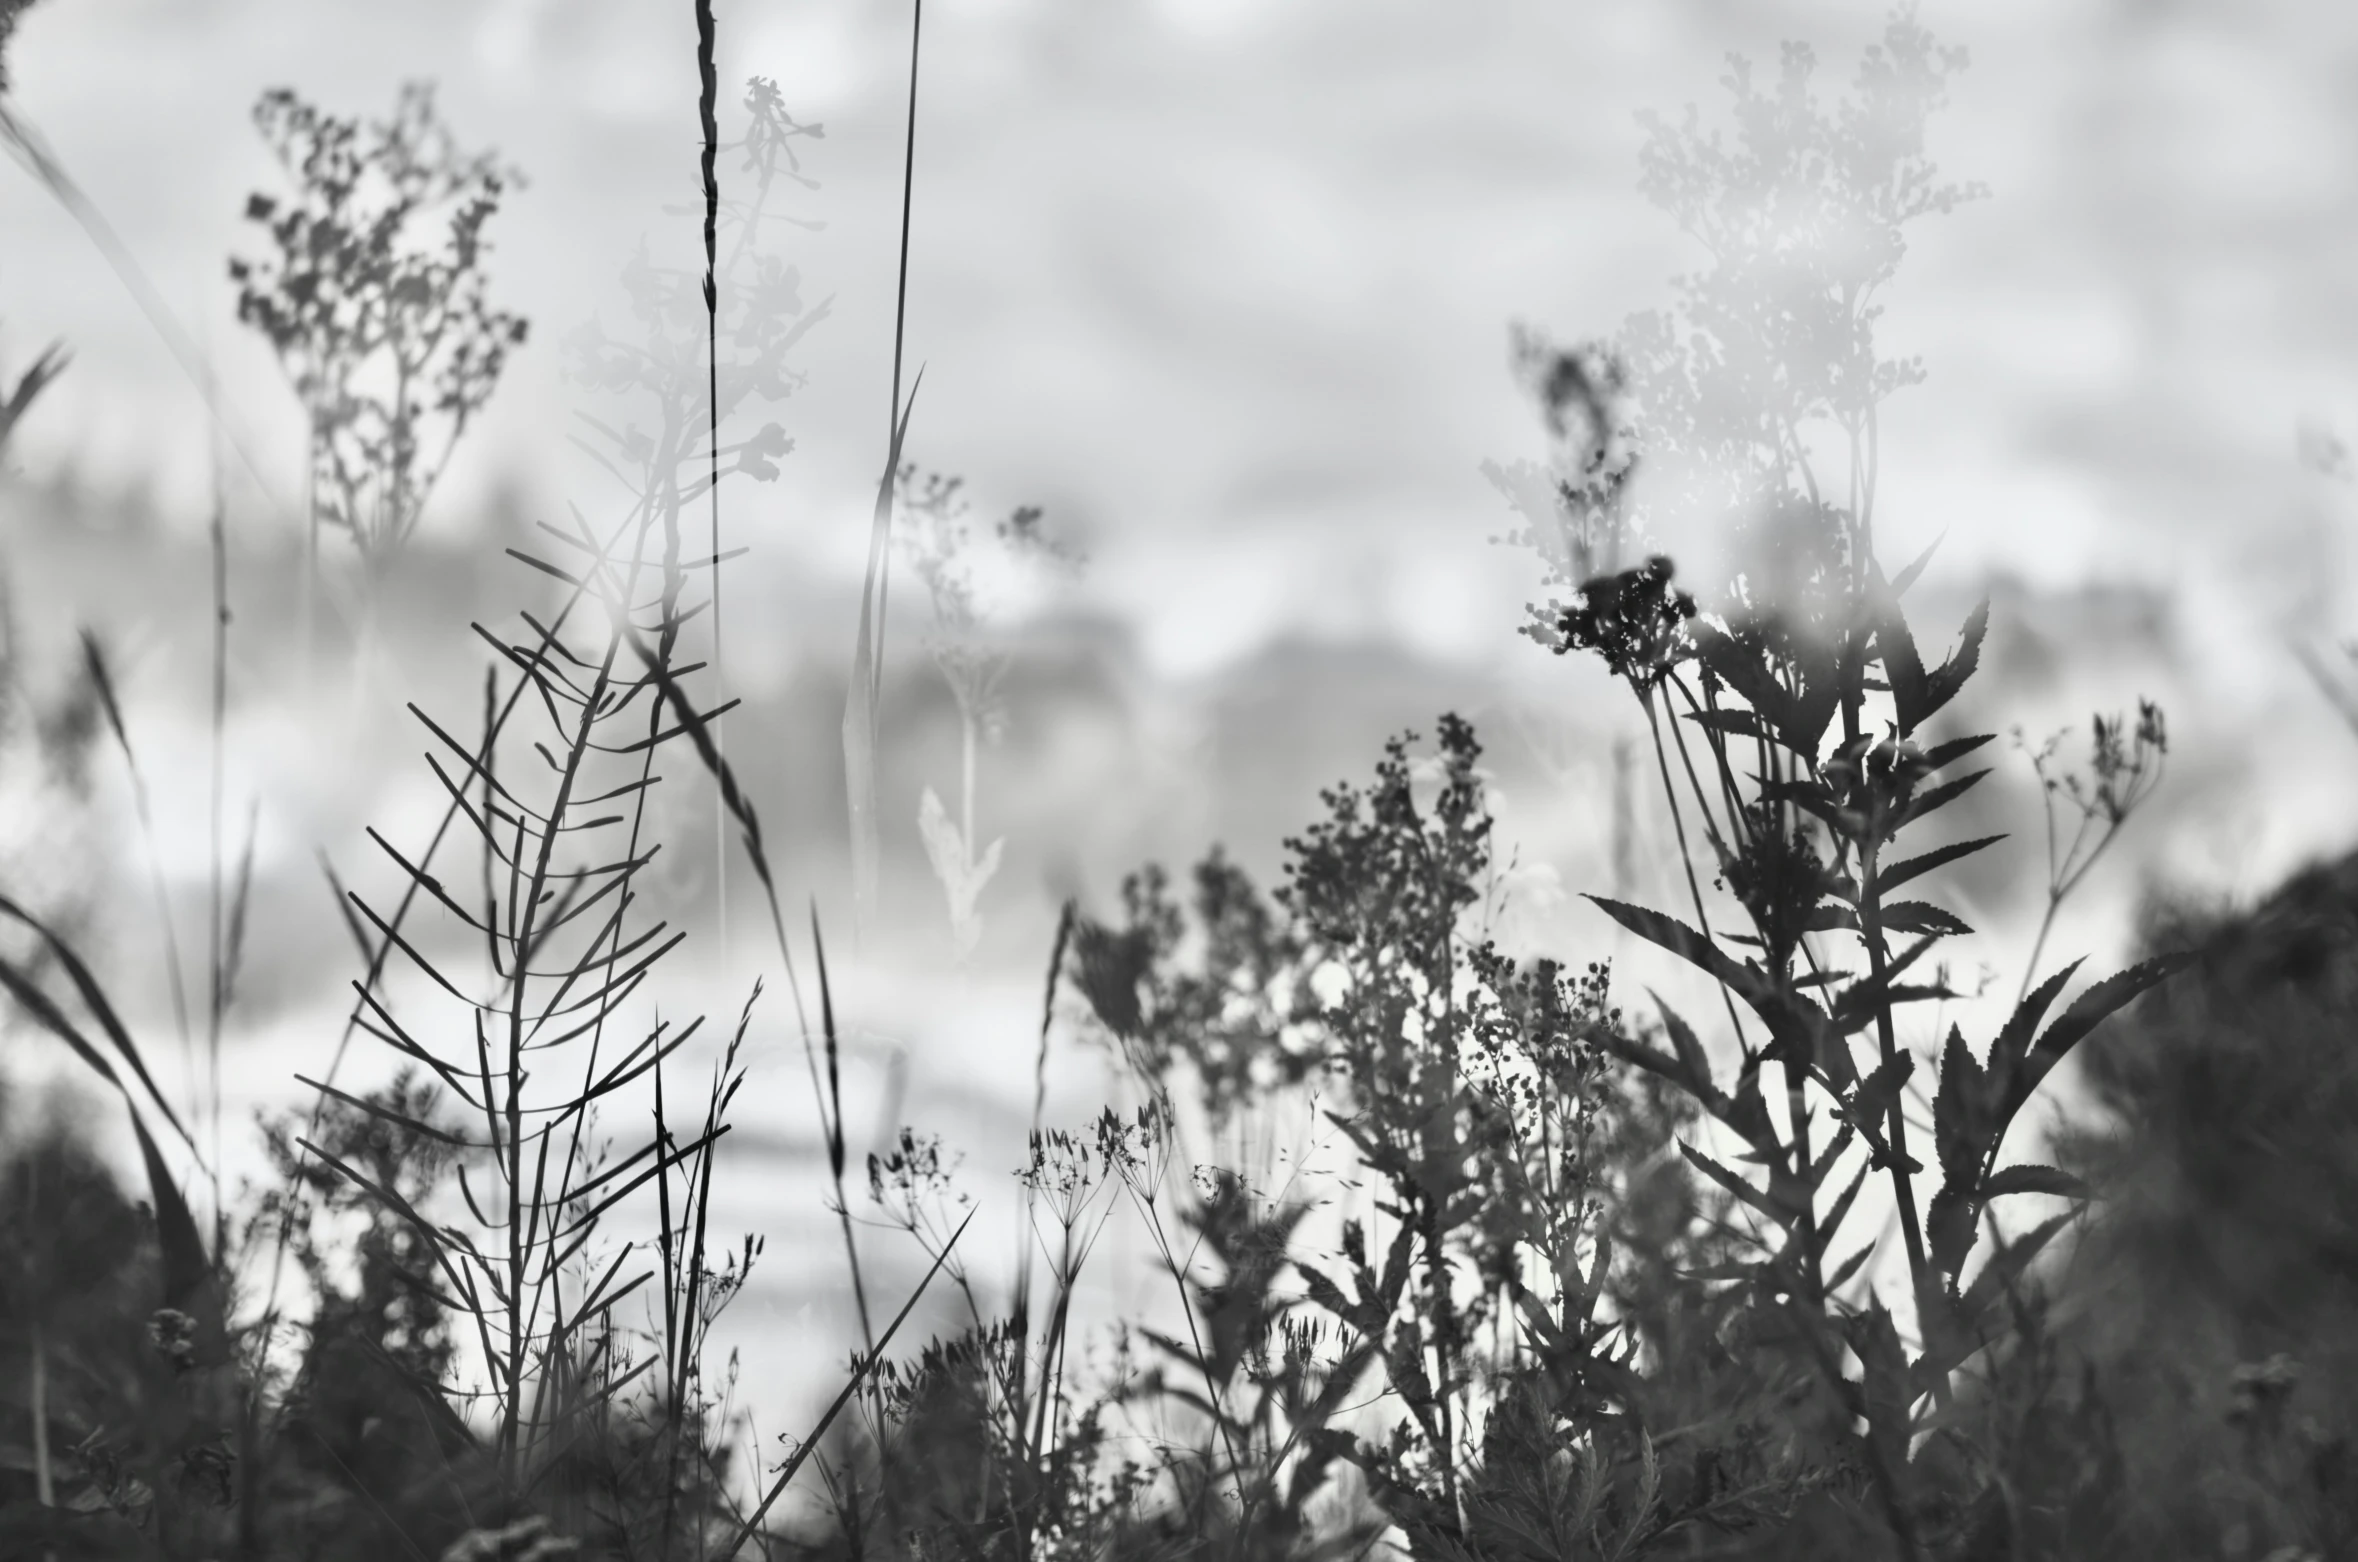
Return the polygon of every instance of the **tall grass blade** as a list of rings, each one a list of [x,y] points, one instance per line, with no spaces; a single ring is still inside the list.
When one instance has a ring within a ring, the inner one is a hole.
[[[887,1327],[874,1348],[860,1358],[840,1393],[796,1448],[752,1514],[744,1520],[729,1542],[715,1554],[721,1559],[734,1559],[759,1529],[764,1518],[827,1433],[838,1416],[871,1377],[881,1361],[881,1355],[944,1266],[973,1217],[971,1211],[947,1239],[920,1282]]]
[[[863,1340],[872,1353],[876,1348],[861,1262],[842,1181],[846,1160],[839,1064],[839,1045],[823,943],[814,903],[811,909],[811,926],[820,991],[826,1062],[826,1087],[822,1093],[814,1060],[812,1081],[828,1151],[835,1207],[842,1233]],[[811,1059],[806,1031],[806,1061]]]
[[[922,0],[914,0],[904,150],[904,172],[887,457],[875,504],[857,640],[843,730],[853,866],[856,940],[874,915],[878,868],[875,750],[889,575],[889,538],[893,481],[902,464],[902,450],[923,370],[904,404],[901,393],[904,354],[918,80],[922,33]]]
[[[291,508],[280,500],[239,433],[220,410],[220,387],[198,350],[110,222],[67,171],[37,129],[7,99],[0,99],[0,141],[87,233],[204,400],[213,425],[230,444],[257,490],[283,515],[291,515]]]

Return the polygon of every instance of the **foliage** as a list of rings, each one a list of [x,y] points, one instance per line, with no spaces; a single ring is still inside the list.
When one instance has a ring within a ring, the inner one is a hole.
[[[462,154],[438,114],[430,84],[405,85],[391,119],[364,124],[325,113],[287,88],[266,92],[255,105],[254,123],[295,189],[291,196],[252,195],[244,216],[266,234],[274,252],[260,260],[232,259],[228,275],[239,287],[237,317],[263,335],[281,361],[309,421],[313,523],[343,531],[366,559],[396,550],[409,539],[456,445],[495,389],[510,350],[525,343],[526,321],[489,304],[483,262],[489,248],[484,230],[520,177],[489,154]],[[449,214],[440,249],[418,247],[414,229],[444,210]]]
[[[1524,633],[1557,656],[1594,656],[1643,722],[1686,896],[1676,909],[1591,897],[1634,953],[1707,995],[1682,1011],[1603,961],[1510,958],[1492,935],[1502,896],[1482,743],[1458,715],[1384,744],[1369,779],[1323,790],[1269,894],[1215,848],[1177,890],[1159,867],[1131,874],[1108,921],[1066,906],[1049,959],[1013,1271],[994,1275],[959,1245],[976,1208],[951,1146],[914,1124],[866,1159],[868,1211],[929,1261],[923,1281],[878,1331],[851,1209],[839,1018],[814,908],[818,1025],[810,1025],[758,819],[720,736],[720,480],[773,477],[791,442],[774,422],[724,447],[722,420],[800,388],[788,354],[827,311],[762,240],[807,137],[767,80],[748,85],[743,138],[720,143],[711,7],[703,6],[704,272],[628,267],[631,340],[589,322],[567,344],[579,380],[634,405],[580,441],[624,490],[618,519],[549,527],[519,627],[493,631],[479,719],[417,711],[447,813],[424,847],[379,836],[395,892],[343,895],[365,961],[352,1022],[395,1055],[374,1090],[305,1075],[316,1105],[260,1125],[271,1174],[208,1249],[167,1153],[209,1167],[64,922],[0,895],[0,988],[125,1103],[150,1202],[131,1204],[80,1136],[47,1127],[1,1155],[0,1369],[0,1534],[10,1555],[711,1559],[807,1552],[850,1559],[1426,1559],[2326,1557],[2358,1545],[2351,1463],[2346,1035],[2358,917],[2349,866],[2301,878],[2253,917],[2157,916],[2138,964],[2094,982],[2039,967],[2059,911],[2160,784],[2169,735],[2158,707],[2094,719],[2085,770],[2023,743],[2044,809],[2046,909],[2017,993],[1986,1042],[1967,1042],[1944,956],[1971,932],[1941,884],[2003,838],[1959,833],[1955,806],[1988,776],[1971,689],[1991,627],[1986,605],[1929,648],[1901,605],[1930,555],[1892,571],[1878,548],[1879,405],[1923,373],[1876,336],[1909,226],[1977,193],[1939,177],[1924,137],[1963,59],[1902,8],[1832,106],[1806,47],[1727,72],[1733,132],[1649,119],[1641,186],[1709,255],[1666,310],[1569,349],[1521,331],[1514,356],[1553,446],[1548,464],[1491,468],[1543,573]],[[369,554],[398,544],[523,327],[483,302],[480,234],[511,176],[454,150],[421,89],[368,132],[274,93],[258,117],[305,193],[254,207],[281,259],[235,272],[313,414],[326,515]],[[736,1362],[710,1362],[713,1324],[764,1254],[711,1233],[719,1147],[745,1077],[759,983],[692,1087],[681,1071],[699,1026],[653,1003],[679,932],[649,873],[663,845],[657,760],[685,744],[761,883],[801,1033],[862,1344],[832,1405],[774,1468],[739,1453]],[[1004,649],[985,640],[961,485],[906,465],[898,383],[879,525],[897,498],[965,739],[961,819],[928,791],[920,820],[964,955],[1000,845],[975,855],[975,754],[999,721]],[[2026,1107],[2076,1057],[2111,1121],[2062,1136],[2052,1166],[2006,1156]],[[1114,1058],[1121,1101],[1072,1126],[1044,1119],[1051,1043],[1079,1029]],[[846,744],[856,835],[872,761],[884,578],[873,549]],[[1153,1308],[1093,1337],[1084,1302],[1123,1226],[1164,1283]],[[965,1316],[899,1360],[886,1352],[939,1275]],[[75,757],[104,721],[131,748],[93,640]],[[457,203],[441,258],[400,248],[411,217]],[[997,532],[1015,554],[1054,550],[1025,509]],[[742,153],[752,197],[721,200],[721,150]],[[714,503],[708,548],[689,540],[694,501]]]

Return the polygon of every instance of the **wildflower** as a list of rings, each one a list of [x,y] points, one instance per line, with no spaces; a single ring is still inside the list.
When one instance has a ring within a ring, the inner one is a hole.
[[[1638,568],[1592,579],[1581,587],[1573,606],[1562,611],[1557,622],[1557,654],[1585,649],[1598,651],[1614,674],[1642,690],[1650,689],[1692,651],[1683,627],[1697,612],[1693,596],[1669,586],[1676,568],[1668,557],[1656,554]]]

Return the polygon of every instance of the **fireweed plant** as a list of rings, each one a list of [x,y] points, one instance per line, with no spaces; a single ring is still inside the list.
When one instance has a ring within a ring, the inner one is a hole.
[[[979,752],[1005,735],[1006,711],[1001,685],[1011,657],[1004,646],[992,643],[987,576],[978,582],[976,563],[1000,568],[1038,562],[1075,570],[1080,560],[1042,530],[1040,510],[1023,506],[992,527],[990,545],[976,541],[970,522],[971,508],[961,479],[903,466],[894,478],[901,551],[929,595],[934,627],[926,646],[956,705],[960,730],[959,812],[954,820],[930,784],[923,790],[918,825],[936,878],[944,890],[956,954],[962,965],[971,957],[983,930],[977,900],[999,867],[1003,840],[995,839],[978,853],[976,815]]]

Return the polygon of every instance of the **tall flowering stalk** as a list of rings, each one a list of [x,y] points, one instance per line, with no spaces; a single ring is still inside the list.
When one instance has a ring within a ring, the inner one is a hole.
[[[989,616],[973,570],[979,547],[969,525],[970,508],[962,480],[904,466],[896,476],[903,553],[929,593],[935,619],[929,650],[958,708],[961,738],[960,809],[954,820],[932,786],[924,788],[918,823],[935,875],[942,885],[959,959],[969,958],[981,937],[982,921],[976,902],[1001,863],[1003,837],[977,852],[976,801],[979,750],[1004,736],[1007,715],[1001,685],[1010,658],[1005,646],[992,642]],[[1003,565],[1033,560],[1075,568],[1078,559],[1040,530],[1040,511],[1026,506],[993,526],[991,550]]]

